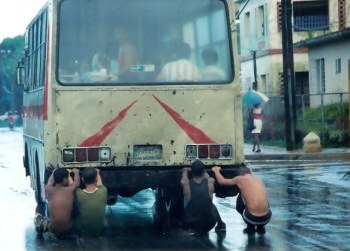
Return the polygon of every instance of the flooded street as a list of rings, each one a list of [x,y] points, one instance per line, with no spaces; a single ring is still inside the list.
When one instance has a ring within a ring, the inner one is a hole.
[[[152,189],[143,191],[131,198],[123,198],[119,197],[116,205],[107,208],[106,212],[109,222],[109,226],[103,238],[91,240],[84,240],[79,242],[75,239],[61,240],[54,240],[45,234],[42,238],[38,237],[34,229],[33,222],[35,203],[34,194],[30,187],[30,179],[26,177],[22,163],[23,149],[21,128],[17,128],[13,132],[4,127],[0,132],[0,179],[1,203],[0,212],[3,218],[0,230],[0,250],[20,251],[25,250],[36,251],[47,250],[163,250],[282,250],[350,250],[350,177],[344,177],[345,173],[350,170],[350,163],[325,163],[292,165],[288,164],[260,164],[251,166],[253,170],[265,183],[270,199],[270,204],[273,214],[271,222],[266,227],[266,236],[248,236],[242,233],[245,225],[239,214],[235,210],[235,201],[236,197],[223,199],[215,198],[215,202],[221,215],[227,226],[227,231],[225,235],[218,235],[212,229],[208,236],[189,236],[181,229],[172,229],[166,234],[161,234],[154,231],[152,223],[152,207],[154,200]]]

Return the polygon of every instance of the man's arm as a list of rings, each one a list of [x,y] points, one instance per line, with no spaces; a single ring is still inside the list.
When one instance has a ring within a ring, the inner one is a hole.
[[[221,168],[222,167],[216,166],[215,165],[212,169],[213,173],[214,172],[216,179],[220,185],[237,185],[237,184],[234,179],[235,178],[231,179],[227,179],[222,176],[220,172]]]
[[[79,187],[80,185],[80,178],[79,169],[75,168],[73,169],[72,170],[73,174],[74,172],[74,178],[71,184],[69,184],[75,188]]]
[[[46,185],[45,186],[45,195],[47,198],[48,194],[48,190],[49,190],[54,187],[55,182],[54,179],[53,174],[55,170],[54,170],[50,176]]]
[[[103,185],[102,180],[100,173],[100,170],[99,169],[95,169],[97,170],[97,181],[96,186],[98,186]]]
[[[180,182],[183,190],[183,193],[187,201],[191,200],[190,199],[190,189],[188,175],[188,171],[191,169],[187,168],[183,168],[182,171],[182,177]]]
[[[53,173],[53,171],[51,175],[52,176],[50,176],[46,185],[45,188],[48,187],[53,187],[55,182],[54,180]]]

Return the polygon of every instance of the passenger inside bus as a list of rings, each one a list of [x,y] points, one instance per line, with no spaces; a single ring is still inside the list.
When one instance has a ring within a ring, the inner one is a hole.
[[[107,82],[111,85],[154,85],[190,83],[224,84],[229,83],[233,78],[233,61],[231,57],[229,33],[226,29],[227,25],[227,18],[223,2],[206,0],[200,1],[186,1],[182,0],[171,2],[158,1],[136,0],[130,5],[128,1],[114,0],[105,0],[103,1],[91,1],[82,9],[79,1],[63,1],[60,13],[58,30],[59,34],[57,41],[58,62],[57,69],[59,70],[58,79],[59,84],[66,84],[79,85],[83,74],[91,70],[92,55],[96,52],[105,52],[111,60],[110,72],[120,79],[116,82]],[[212,48],[216,50],[218,55],[218,60],[215,65],[223,70],[225,74],[225,80],[201,78],[201,71],[205,66],[201,53],[205,48]],[[170,76],[161,71],[165,68],[173,68],[177,65],[185,65],[190,64],[190,73],[180,73]],[[180,53],[176,52],[175,40],[189,43],[188,54],[180,59]],[[173,57],[169,56],[168,51],[170,51]],[[153,5],[157,2],[160,5]],[[86,65],[90,69],[85,69]]]
[[[165,64],[157,78],[157,81],[162,82],[191,81],[195,82],[200,80],[200,73],[198,67],[190,61],[191,51],[189,44],[181,41],[173,41],[173,53],[171,56],[171,61]]]
[[[82,77],[82,81],[86,83],[107,82],[113,82],[118,81],[118,77],[110,73],[110,60],[106,54],[102,53],[96,53],[93,58],[91,68],[92,66],[92,71],[90,72],[86,72]]]
[[[138,58],[138,54],[135,46],[130,40],[130,36],[126,30],[124,26],[117,26],[114,30],[114,35],[116,39],[118,48],[118,53],[116,58],[115,67],[113,67],[112,72],[118,75],[119,79],[122,81],[131,81],[137,79],[136,73],[132,71],[131,66],[138,64],[139,59]]]
[[[225,73],[221,68],[217,66],[218,60],[218,54],[216,50],[211,48],[208,48],[202,51],[202,58],[205,66],[201,71],[201,77],[203,81],[224,80],[225,80]]]

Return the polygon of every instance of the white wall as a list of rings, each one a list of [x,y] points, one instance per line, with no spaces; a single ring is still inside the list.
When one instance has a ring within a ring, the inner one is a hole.
[[[321,46],[309,48],[309,62],[310,72],[309,76],[310,88],[310,93],[317,93],[317,86],[316,69],[313,65],[317,59],[324,58],[325,62],[325,79],[326,93],[348,92],[349,90],[348,77],[349,79],[348,64],[350,57],[350,40],[346,41],[341,41]],[[326,103],[339,102],[339,97],[325,96],[325,103]],[[336,72],[335,62],[339,57],[341,60],[341,72],[337,73]],[[312,106],[318,105],[320,101],[314,100]]]

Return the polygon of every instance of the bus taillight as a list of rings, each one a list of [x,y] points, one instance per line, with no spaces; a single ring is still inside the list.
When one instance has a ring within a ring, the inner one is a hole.
[[[186,145],[186,158],[189,159],[198,159],[196,158],[203,159],[232,159],[233,151],[232,145],[228,144],[202,144],[194,145],[196,144],[192,145]]]
[[[66,148],[62,150],[62,161],[65,163],[74,163],[93,162],[110,162],[111,160],[111,148],[109,147],[102,147],[84,148],[78,147],[76,148]]]
[[[220,146],[218,145],[210,145],[209,147],[210,151],[209,149],[210,153],[210,158],[219,158],[220,156]]]
[[[233,153],[232,152],[232,145],[223,145],[219,148],[222,148],[220,149],[221,153],[221,156],[225,158],[232,158]]]
[[[79,162],[85,162],[87,159],[86,148],[79,148],[77,149],[76,150],[76,161]]]
[[[89,149],[88,150],[88,160],[91,161],[97,161],[98,159],[98,148],[91,148]]]
[[[208,145],[199,145],[198,148],[198,157],[201,158],[208,158]]]
[[[74,149],[64,149],[62,152],[62,158],[63,162],[74,162],[75,158],[75,153]]]

